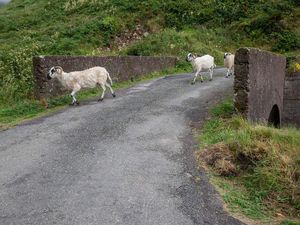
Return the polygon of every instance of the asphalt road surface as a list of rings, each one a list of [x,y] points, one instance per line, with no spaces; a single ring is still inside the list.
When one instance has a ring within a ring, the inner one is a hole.
[[[68,225],[187,225],[195,224],[212,225],[220,224],[225,225],[243,224],[224,212],[220,198],[210,184],[204,172],[196,169],[193,153],[197,146],[192,129],[200,124],[207,115],[208,108],[232,89],[233,78],[224,79],[225,69],[216,69],[213,81],[198,82],[194,85],[190,84],[192,76],[188,74],[167,77],[143,83],[131,88],[117,91],[117,97],[113,99],[108,92],[103,102],[92,101],[84,102],[78,107],[69,107],[57,113],[25,123],[6,131],[0,132],[0,225],[47,225],[51,224]]]

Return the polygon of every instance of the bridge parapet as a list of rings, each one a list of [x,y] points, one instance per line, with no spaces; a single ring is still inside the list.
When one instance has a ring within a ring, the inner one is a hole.
[[[159,71],[167,68],[174,67],[177,61],[177,57],[162,57],[140,56],[44,56],[33,57],[33,71],[37,86],[36,95],[39,98],[52,97],[67,93],[63,88],[59,82],[55,79],[49,81],[46,77],[47,73],[52,66],[61,66],[65,72],[78,71],[97,66],[102,66],[106,68],[114,81],[124,81],[136,78],[137,77],[148,74],[155,71]]]
[[[283,109],[283,101],[285,77],[286,63],[285,57],[274,54],[273,53],[253,48],[241,48],[237,50],[235,57],[235,79],[234,83],[235,103],[236,110],[249,120],[255,122],[268,122],[273,124],[278,127],[281,125]]]

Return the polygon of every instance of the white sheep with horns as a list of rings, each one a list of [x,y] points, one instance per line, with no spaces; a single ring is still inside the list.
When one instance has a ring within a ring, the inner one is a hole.
[[[103,100],[106,88],[107,87],[109,88],[113,97],[117,97],[111,87],[112,81],[107,70],[103,67],[94,67],[81,71],[75,71],[67,73],[63,71],[62,67],[58,66],[53,66],[49,71],[47,77],[49,80],[53,78],[57,78],[64,87],[70,90],[72,90],[71,94],[72,98],[72,105],[76,104],[78,105],[79,103],[76,98],[76,94],[80,89],[85,88],[93,88],[100,85],[103,90],[102,94],[98,101],[102,101]],[[110,84],[106,81],[109,80]]]
[[[213,74],[213,70],[216,66],[214,63],[214,57],[210,56],[211,55],[206,55],[199,57],[194,56],[193,54],[189,53],[187,56],[186,60],[191,63],[193,67],[196,72],[194,76],[194,78],[191,84],[195,84],[196,79],[199,74],[200,74],[201,82],[203,82],[203,78],[200,72],[205,71],[209,71],[210,80],[211,82]]]
[[[225,77],[227,78],[231,75],[233,75],[234,71],[234,61],[235,55],[231,53],[224,53],[224,65],[227,69],[227,73]]]

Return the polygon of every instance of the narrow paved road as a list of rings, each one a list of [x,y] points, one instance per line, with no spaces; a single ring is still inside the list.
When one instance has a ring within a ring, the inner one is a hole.
[[[232,79],[223,78],[224,70],[219,68],[212,82],[207,81],[191,86],[191,75],[172,76],[141,84],[129,89],[117,91],[117,98],[113,99],[109,96],[101,103],[92,101],[84,103],[77,107],[70,107],[58,113],[32,121],[0,133],[0,225],[47,225],[51,224],[66,225],[186,225],[196,224],[211,225],[240,224],[242,223],[226,214],[223,210],[218,196],[208,181],[203,171],[197,172],[193,157],[193,152],[197,146],[192,134],[191,126],[204,119],[210,105],[232,89]],[[194,178],[200,175],[200,179]]]

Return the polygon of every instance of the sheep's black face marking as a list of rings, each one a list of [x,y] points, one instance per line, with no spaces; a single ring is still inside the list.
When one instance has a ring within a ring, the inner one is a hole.
[[[231,55],[231,53],[225,53],[224,55],[224,59],[229,55]]]
[[[187,63],[188,62],[192,61],[193,57],[194,58],[191,53],[189,53],[186,58]]]
[[[55,69],[53,66],[49,71],[47,75],[47,77],[50,81],[52,78],[53,73],[55,73]]]

